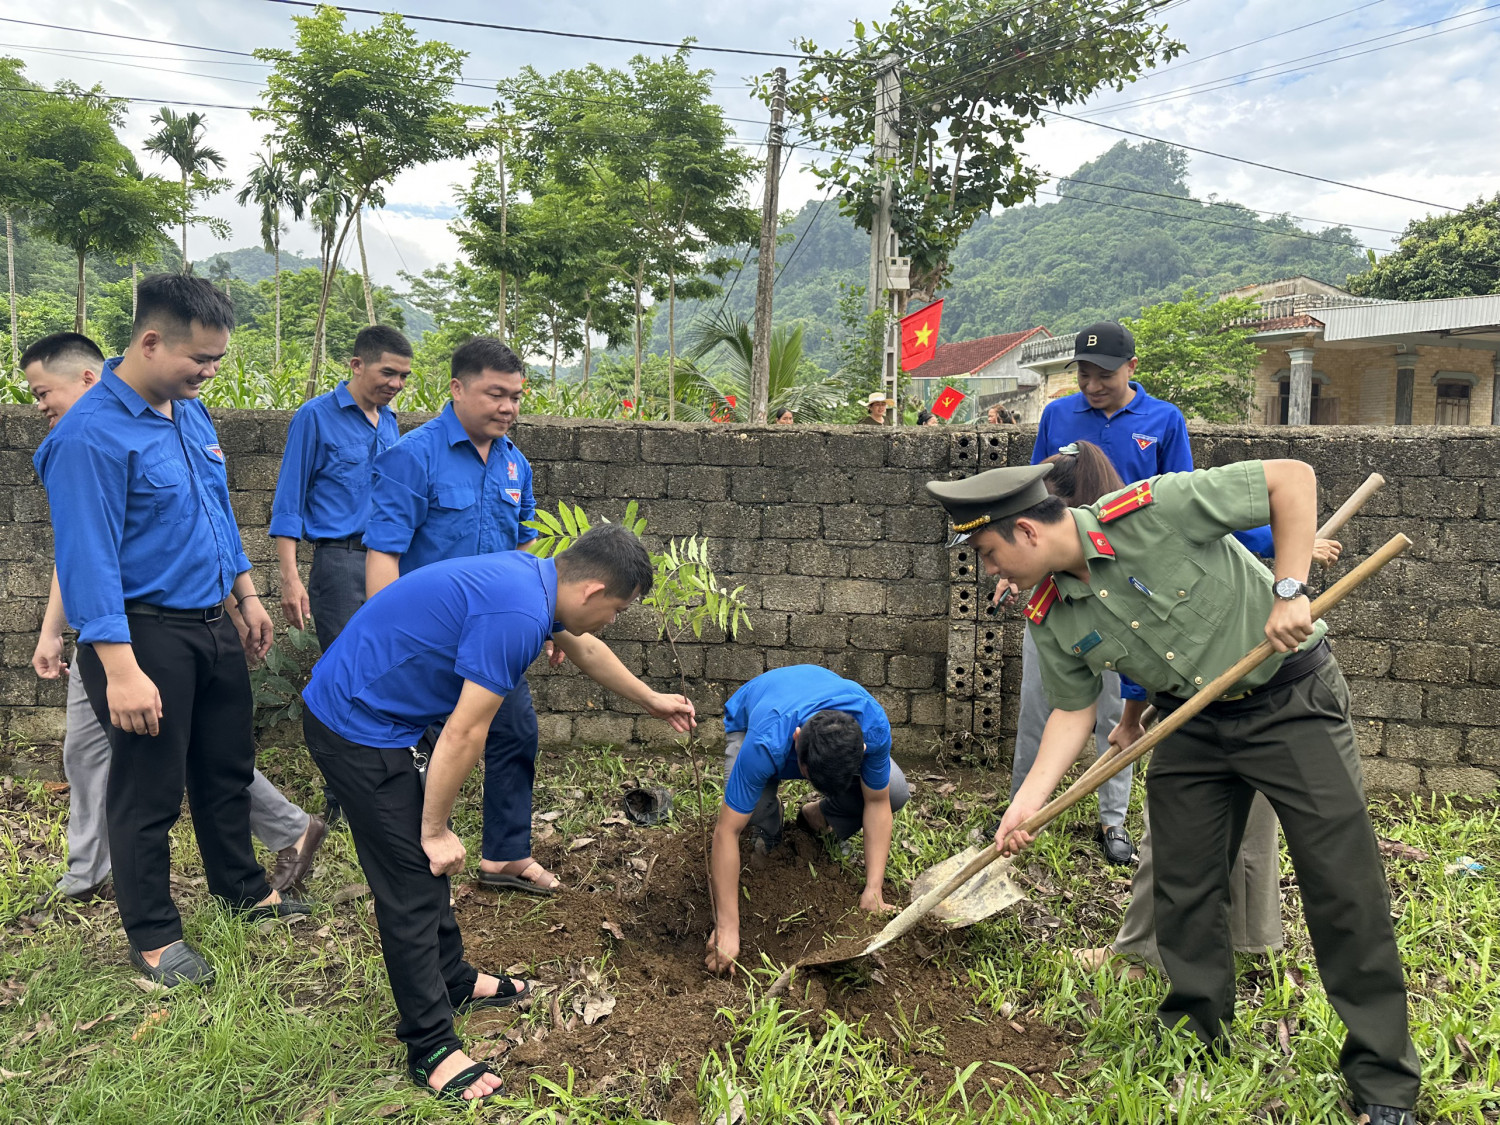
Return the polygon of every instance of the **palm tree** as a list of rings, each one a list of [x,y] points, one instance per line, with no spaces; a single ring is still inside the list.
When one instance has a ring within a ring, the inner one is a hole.
[[[181,251],[183,262],[183,272],[187,272],[189,265],[186,249],[188,224],[191,220],[191,200],[189,192],[189,177],[199,177],[209,165],[222,171],[226,160],[217,150],[199,143],[206,128],[204,116],[196,111],[181,115],[168,107],[164,107],[150,120],[161,127],[144,142],[144,149],[178,165],[180,172],[184,207],[181,234]],[[204,184],[206,192],[214,189]]]
[[[749,408],[753,343],[751,325],[746,319],[722,311],[690,336],[686,357],[692,365],[695,386],[706,395],[711,405],[709,412],[680,400],[677,405],[687,419],[703,421],[714,417],[747,420]],[[847,398],[849,386],[836,375],[829,376],[815,367],[803,364],[804,328],[800,324],[789,331],[784,325],[773,330],[770,348],[769,409],[772,415],[784,405],[798,415],[814,419],[841,406]],[[711,377],[703,373],[702,362],[716,353],[722,365],[719,372]]]
[[[330,271],[336,271],[339,265],[333,259],[341,218],[348,213],[354,202],[353,194],[346,179],[336,169],[327,168],[315,171],[312,181],[306,185],[304,196],[308,216],[319,233],[321,270],[326,286]],[[326,355],[326,322],[322,335],[312,342],[312,358],[304,397],[310,400],[317,392],[316,386],[318,369]]]
[[[308,190],[299,173],[294,171],[276,154],[261,153],[244,186],[236,197],[241,206],[253,201],[261,210],[261,235],[265,249],[274,254],[275,303],[274,364],[279,370],[281,359],[281,322],[282,298],[280,260],[281,208],[287,208],[293,219],[300,220],[303,216]]]

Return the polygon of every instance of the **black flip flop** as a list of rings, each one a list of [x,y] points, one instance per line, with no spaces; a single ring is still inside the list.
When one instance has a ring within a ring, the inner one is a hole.
[[[408,1065],[409,1074],[415,1084],[429,1091],[438,1099],[465,1104],[473,1104],[504,1096],[506,1091],[503,1085],[491,1093],[479,1098],[464,1098],[463,1093],[480,1075],[496,1073],[488,1063],[476,1062],[462,1069],[440,1088],[435,1090],[427,1083],[433,1069],[458,1048],[449,1046],[435,1051],[424,1060],[425,1066]]]
[[[495,995],[479,998],[471,997],[455,1007],[455,1014],[463,1014],[480,1009],[509,1007],[531,996],[533,991],[529,981],[523,981],[520,990],[516,989],[511,977],[503,975],[498,977],[499,987]]]
[[[477,883],[486,888],[501,891],[512,891],[539,897],[550,897],[557,894],[559,887],[544,887],[519,875],[496,872],[488,872],[480,869],[476,876]]]

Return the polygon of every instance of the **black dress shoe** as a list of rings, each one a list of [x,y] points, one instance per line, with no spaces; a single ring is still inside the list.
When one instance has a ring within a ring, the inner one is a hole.
[[[244,910],[242,914],[245,919],[254,921],[312,914],[312,906],[299,900],[288,898],[283,895],[280,901],[269,904],[253,906]]]
[[[1416,1116],[1413,1110],[1374,1104],[1363,1105],[1359,1125],[1410,1125],[1418,1125]]]
[[[150,965],[132,945],[129,949],[129,960],[148,979],[170,989],[183,984],[209,985],[214,981],[215,971],[205,959],[183,941],[178,941],[167,947],[162,954],[157,966]]]
[[[1106,860],[1115,865],[1128,865],[1137,858],[1137,850],[1127,831],[1122,826],[1100,825],[1099,837]]]

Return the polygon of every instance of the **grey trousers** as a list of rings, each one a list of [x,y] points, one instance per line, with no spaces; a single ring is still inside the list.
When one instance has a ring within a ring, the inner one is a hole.
[[[829,827],[840,842],[862,830],[864,803],[862,786],[858,781],[842,794],[821,794],[820,809]],[[775,780],[764,789],[751,815],[750,826],[760,832],[772,843],[780,839],[783,822],[782,806],[778,798],[779,780]],[[893,759],[890,764],[889,792],[892,814],[898,811],[910,800],[910,789],[903,772]],[[729,775],[745,737],[745,731],[727,732],[725,755],[725,777]]]
[[[1010,793],[1012,800],[1025,780],[1038,754],[1043,731],[1052,711],[1043,687],[1036,645],[1028,625],[1023,638],[1021,694]],[[1097,792],[1100,823],[1123,827],[1130,802],[1133,766],[1128,766],[1102,785]],[[1103,677],[1103,688],[1098,699],[1095,729],[1097,753],[1102,756],[1109,751],[1108,736],[1120,719],[1123,710],[1118,673],[1106,672]]]
[[[67,723],[63,749],[63,768],[69,786],[68,865],[56,888],[59,894],[76,895],[103,883],[111,871],[105,803],[111,755],[108,738],[89,702],[80,672],[71,664],[68,675]],[[257,769],[249,786],[251,833],[274,853],[295,844],[307,827],[309,815],[281,794]]]
[[[1230,940],[1236,952],[1259,953],[1282,948],[1283,938],[1279,884],[1279,836],[1276,815],[1266,798],[1257,792],[1250,808],[1241,847],[1231,872],[1229,888],[1230,908]],[[1154,870],[1149,812],[1143,804],[1146,831],[1138,842],[1139,864],[1132,881],[1131,901],[1111,948],[1118,954],[1143,961],[1164,972],[1155,934]]]

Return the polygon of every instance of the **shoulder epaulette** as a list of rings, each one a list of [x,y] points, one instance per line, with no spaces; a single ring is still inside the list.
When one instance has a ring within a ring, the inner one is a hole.
[[[1025,615],[1033,624],[1041,624],[1060,595],[1054,578],[1049,576],[1045,583],[1038,587],[1025,607]]]
[[[1098,517],[1101,523],[1107,523],[1153,503],[1150,481],[1142,481],[1129,490],[1114,497],[1100,509]]]

